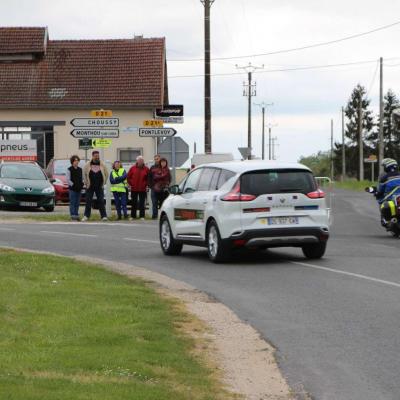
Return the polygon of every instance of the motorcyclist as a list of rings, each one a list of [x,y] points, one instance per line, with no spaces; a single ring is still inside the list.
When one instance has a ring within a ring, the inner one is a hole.
[[[396,160],[389,158],[385,158],[382,162],[384,173],[380,175],[378,189],[377,187],[376,197],[380,205],[382,218],[382,225],[386,226],[391,219],[396,216],[396,206],[395,202],[396,196],[400,196],[400,173],[398,164]]]

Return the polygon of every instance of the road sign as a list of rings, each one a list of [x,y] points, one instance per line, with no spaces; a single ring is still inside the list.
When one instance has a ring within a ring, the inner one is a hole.
[[[169,117],[158,117],[162,122],[167,123],[175,123],[180,124],[184,123],[184,117],[182,116],[171,116]]]
[[[251,153],[251,148],[247,147],[239,147],[238,149],[240,153],[241,154],[243,159],[248,159],[248,158]]]
[[[139,136],[142,137],[170,137],[174,136],[177,132],[175,129],[171,128],[139,128]]]
[[[122,131],[122,133],[130,134],[133,133],[137,134],[139,129],[139,127],[135,126],[126,126],[128,127],[123,127],[121,131]]]
[[[92,141],[93,140],[89,138],[85,138],[83,139],[79,139],[79,149],[84,150],[88,150],[92,148],[93,146]]]
[[[113,112],[110,110],[92,110],[91,112],[91,116],[94,117],[111,117],[113,116]]]
[[[370,156],[369,158],[365,158],[364,161],[366,163],[377,163],[378,160],[377,160],[376,156],[372,156],[372,157]]]
[[[163,126],[163,121],[161,120],[144,120],[143,122],[143,126],[148,127],[157,127],[162,128]]]
[[[93,140],[92,141],[93,147],[98,148],[107,148],[111,146],[112,142],[112,140],[110,139],[95,139]]]
[[[71,135],[76,138],[118,138],[119,136],[119,130],[117,129],[88,129],[82,128],[84,129],[75,129],[70,132]]]
[[[70,123],[75,127],[79,127],[100,128],[107,128],[118,127],[119,125],[119,118],[75,118],[70,121]]]
[[[162,108],[156,108],[155,113],[155,117],[156,119],[168,117],[183,117],[184,115],[184,106],[182,105],[166,105]]]
[[[189,145],[180,137],[168,137],[163,140],[158,146],[158,152],[160,156],[166,158],[170,166],[173,166],[173,161],[172,157],[173,147],[175,148],[175,166],[178,167],[182,166],[189,158]],[[172,142],[174,139],[174,147]]]

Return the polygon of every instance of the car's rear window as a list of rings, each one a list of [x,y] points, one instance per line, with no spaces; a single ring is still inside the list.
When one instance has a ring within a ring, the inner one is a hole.
[[[304,170],[288,169],[282,170],[268,170],[254,171],[246,173],[241,176],[241,183],[240,185],[242,193],[257,195],[279,193],[302,193],[306,194],[315,191],[317,188],[312,173]]]
[[[71,165],[70,160],[55,160],[54,163],[54,175],[66,175],[67,168],[68,169]],[[79,165],[82,169],[84,167],[85,163],[85,161],[84,160],[80,160]]]

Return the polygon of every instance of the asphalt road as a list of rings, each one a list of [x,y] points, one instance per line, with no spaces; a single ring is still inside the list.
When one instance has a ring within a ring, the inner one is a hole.
[[[158,245],[157,225],[153,222],[87,224],[81,223],[12,223],[4,221],[0,225],[0,245],[52,251],[67,255],[77,254],[118,261],[144,267],[186,282],[215,297],[235,311],[241,319],[247,321],[277,348],[278,361],[292,388],[309,393],[314,400],[400,400],[400,240],[392,238],[379,226],[377,208],[373,198],[367,194],[338,191],[333,200],[334,225],[326,256],[323,260],[311,261],[304,259],[299,249],[274,250],[257,254],[242,253],[231,264],[217,265],[209,263],[204,249],[186,247],[180,257],[164,257]]]

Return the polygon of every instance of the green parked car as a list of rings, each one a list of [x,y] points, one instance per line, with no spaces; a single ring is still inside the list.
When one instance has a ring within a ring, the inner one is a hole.
[[[43,207],[46,211],[50,212],[54,211],[55,201],[55,191],[53,186],[40,166],[34,163],[20,162],[4,162],[0,164],[0,207],[6,206],[11,207],[25,207],[38,208]]]

